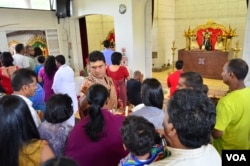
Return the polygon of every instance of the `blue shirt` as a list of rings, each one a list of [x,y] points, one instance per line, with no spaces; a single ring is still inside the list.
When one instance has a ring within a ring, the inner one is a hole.
[[[169,152],[167,150],[165,151],[162,145],[154,145],[151,150],[150,153],[150,158],[146,160],[142,161],[136,158],[135,155],[131,154],[130,154],[126,157],[120,161],[120,166],[144,166],[145,164],[149,164],[155,161],[161,160],[162,159],[168,156],[169,154]]]
[[[110,49],[106,49],[106,47],[102,52],[104,55],[106,63],[108,66],[112,65],[111,56],[114,52],[114,51]]]
[[[33,105],[32,105],[35,110],[42,110],[40,111],[45,112],[45,103],[44,99],[45,97],[45,93],[43,89],[40,84],[37,83],[37,87],[35,93],[35,95],[28,98],[32,101]]]

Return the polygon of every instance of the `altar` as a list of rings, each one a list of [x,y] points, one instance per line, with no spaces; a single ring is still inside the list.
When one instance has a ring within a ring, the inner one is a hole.
[[[218,50],[211,51],[199,50],[190,50],[180,49],[182,50],[178,50],[178,60],[183,60],[184,64],[184,71],[192,71],[200,73],[204,78],[218,79],[222,79],[221,75],[222,71],[224,65],[228,60],[233,58],[233,52],[226,52]]]
[[[186,48],[178,50],[178,60],[183,60],[184,64],[184,71],[192,71],[200,73],[204,78],[218,79],[222,79],[221,75],[224,64],[230,59],[234,58],[234,54],[232,46],[232,39],[237,36],[236,33],[236,28],[234,29],[229,25],[227,29],[224,25],[215,23],[211,20],[207,20],[209,21],[205,24],[199,25],[192,29],[190,27],[184,32],[184,36],[186,39]]]

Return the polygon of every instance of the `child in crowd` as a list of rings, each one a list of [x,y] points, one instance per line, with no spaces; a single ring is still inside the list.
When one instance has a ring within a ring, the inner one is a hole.
[[[57,94],[52,96],[51,96],[46,105],[46,110],[44,116],[45,121],[40,125],[38,129],[41,137],[42,139],[46,139],[48,141],[54,152],[57,157],[63,155],[64,149],[69,132],[72,130],[72,126],[71,126],[64,122],[69,119],[73,113],[72,100],[67,94]]]
[[[35,70],[36,74],[38,75],[40,68],[44,65],[45,61],[45,57],[43,55],[39,55],[41,56],[38,56],[37,61],[38,59],[38,65],[36,65]]]
[[[120,166],[142,166],[164,158],[168,155],[168,151],[164,149],[164,147],[160,144],[159,137],[155,129],[154,125],[144,118],[140,116],[136,116],[130,115],[124,120],[123,125],[121,129],[122,139],[123,139],[124,147],[130,151],[130,154],[126,157],[120,161]]]

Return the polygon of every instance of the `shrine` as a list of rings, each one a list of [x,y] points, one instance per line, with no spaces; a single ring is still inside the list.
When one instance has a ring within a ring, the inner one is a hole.
[[[203,77],[208,78],[217,79],[221,79],[221,74],[223,66],[228,60],[234,57],[234,53],[232,47],[232,38],[236,36],[236,29],[232,29],[230,25],[227,29],[224,25],[218,24],[210,20],[206,24],[198,26],[192,30],[189,26],[187,31],[184,32],[184,36],[186,39],[186,48],[178,50],[178,59],[184,61],[184,71],[192,71],[200,73]]]

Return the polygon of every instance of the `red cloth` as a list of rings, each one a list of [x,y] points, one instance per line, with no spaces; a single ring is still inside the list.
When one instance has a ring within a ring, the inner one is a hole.
[[[11,77],[14,72],[18,69],[18,66],[10,66],[8,67],[1,67],[0,70],[0,76],[1,84],[4,89],[7,95],[8,94],[12,94],[13,92],[11,84]]]
[[[223,33],[221,29],[218,29],[209,28],[205,29],[199,29],[197,32],[197,42],[199,45],[201,49],[203,43],[203,39],[204,41],[203,35],[206,31],[207,29],[211,34],[210,38],[211,40],[212,50],[214,50],[217,38],[217,37],[220,33],[221,36]]]
[[[117,93],[118,98],[122,100],[123,104],[123,107],[126,107],[127,103],[127,92],[126,87],[125,80],[129,75],[127,68],[124,66],[120,66],[118,70],[116,71],[111,71],[109,66],[106,71],[108,76],[111,77],[114,83]]]
[[[167,84],[169,88],[170,86],[170,98],[176,90],[176,88],[178,84],[178,83],[181,73],[183,73],[183,70],[178,70],[168,76],[167,80]]]

